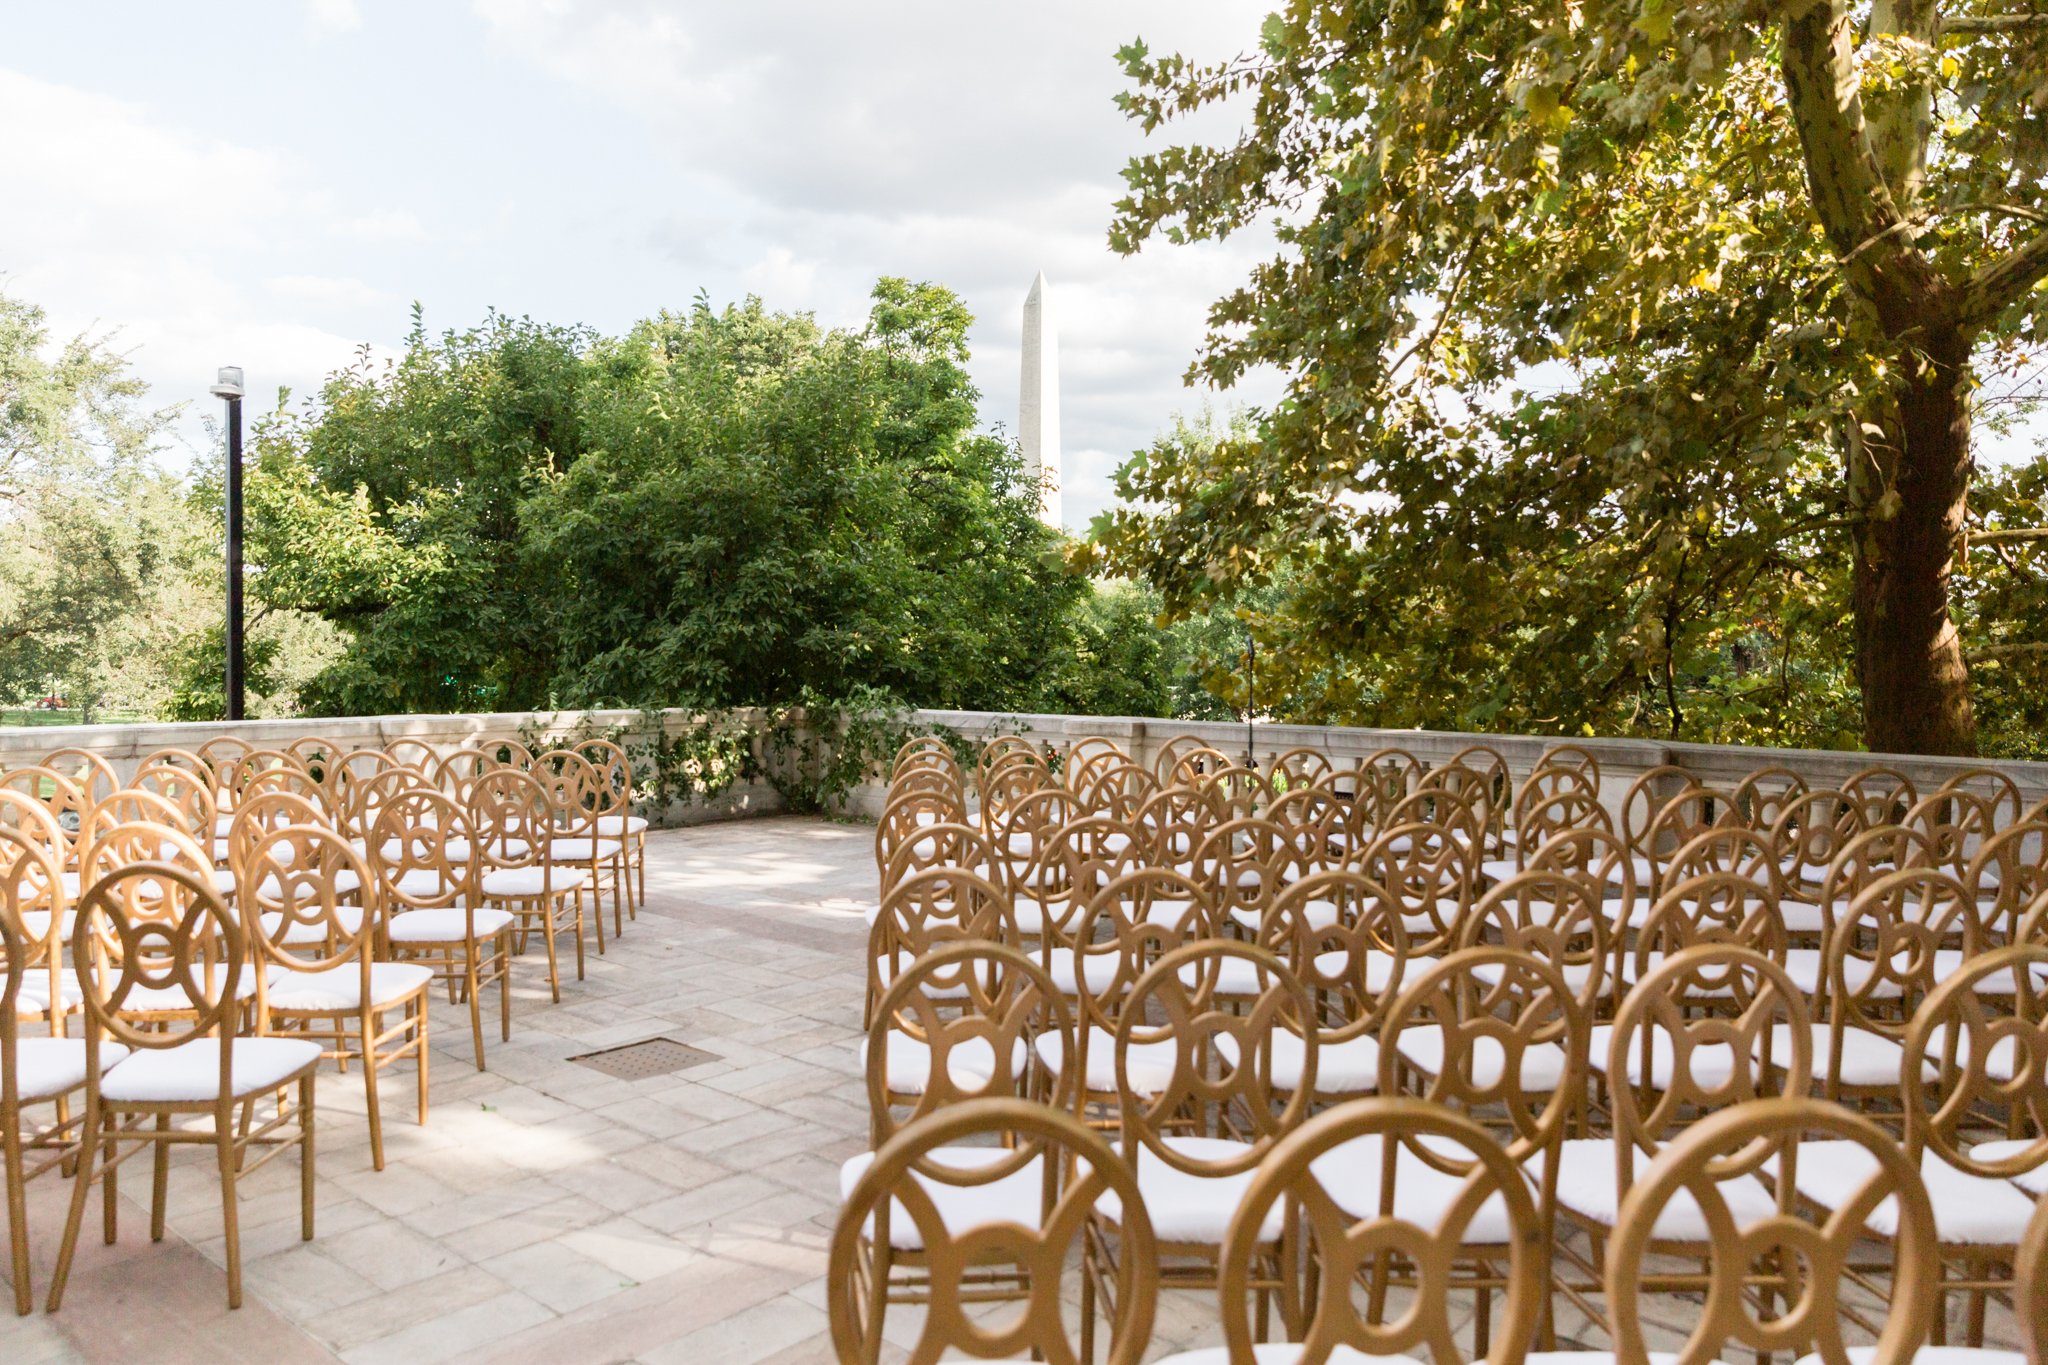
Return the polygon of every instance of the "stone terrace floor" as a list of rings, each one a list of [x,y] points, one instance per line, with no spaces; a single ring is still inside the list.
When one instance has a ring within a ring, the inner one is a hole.
[[[430,1123],[412,1123],[410,1068],[383,1073],[387,1170],[371,1170],[360,1073],[322,1072],[316,1240],[298,1240],[296,1160],[284,1156],[242,1185],[245,1307],[226,1310],[217,1183],[209,1150],[182,1150],[173,1160],[166,1241],[148,1241],[146,1166],[130,1163],[123,1178],[121,1242],[102,1245],[95,1194],[63,1311],[0,1319],[0,1363],[137,1360],[394,1363],[830,1361],[823,1277],[841,1161],[867,1147],[866,1097],[857,1066],[865,936],[860,910],[876,894],[871,828],[781,817],[652,833],[648,845],[648,905],[579,984],[565,968],[562,1004],[549,1004],[538,946],[516,965],[513,1041],[488,1040],[489,1072],[474,1070],[464,1011],[435,996]],[[669,1076],[619,1081],[567,1059],[659,1035],[702,1049],[713,1058]],[[1210,1294],[1168,1293],[1160,1306],[1151,1356],[1220,1340]],[[46,1292],[69,1186],[48,1175],[29,1187],[37,1292]],[[915,1309],[896,1308],[887,1335],[908,1342]],[[1993,1336],[2011,1340],[2010,1318],[1995,1314]]]

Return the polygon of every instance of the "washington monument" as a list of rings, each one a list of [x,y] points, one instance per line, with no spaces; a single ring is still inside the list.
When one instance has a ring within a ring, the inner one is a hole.
[[[1058,335],[1048,284],[1041,270],[1034,279],[1024,304],[1019,432],[1027,478],[1041,488],[1041,520],[1056,529],[1062,526]]]

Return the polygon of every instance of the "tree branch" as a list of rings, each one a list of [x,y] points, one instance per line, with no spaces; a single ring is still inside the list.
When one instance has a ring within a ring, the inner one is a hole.
[[[2048,231],[2044,231],[2014,250],[2006,253],[1973,274],[1961,291],[1957,319],[1964,328],[1975,329],[1990,324],[2007,308],[2013,305],[2044,278],[2048,278]]]
[[[1923,329],[1929,321],[1928,308],[1943,301],[1943,284],[1913,241],[1911,225],[1896,203],[1872,144],[1860,96],[1860,75],[1849,18],[1841,0],[1811,0],[1785,8],[1782,66],[1790,106],[1800,138],[1812,207],[1839,259],[1850,286],[1875,311],[1887,334],[1897,338]]]
[[[2028,642],[2024,643],[1997,644],[1990,645],[1968,652],[1971,659],[1984,659],[2048,653],[2048,642]]]
[[[1964,34],[1969,35],[1990,34],[2048,28],[2048,12],[1988,16],[1963,16],[1944,19],[1940,28],[1944,34]]]
[[[1981,546],[1986,547],[2003,544],[2048,541],[2048,528],[2013,528],[1967,533],[1967,542],[1972,549]]]

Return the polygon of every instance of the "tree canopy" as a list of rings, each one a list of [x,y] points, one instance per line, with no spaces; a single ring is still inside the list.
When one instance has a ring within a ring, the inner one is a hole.
[[[1240,440],[1162,443],[1123,469],[1125,505],[1098,525],[1096,550],[1110,566],[1154,581],[1177,612],[1284,578],[1290,586],[1259,626],[1301,718],[1396,725],[1653,733],[1692,738],[1959,751],[1977,746],[2010,752],[2038,747],[2045,659],[2026,634],[2041,616],[2040,475],[2031,467],[1998,474],[1969,498],[1972,395],[2039,364],[2048,293],[2048,25],[2003,19],[1996,5],[1893,0],[1862,6],[1732,0],[1504,0],[1414,5],[1401,0],[1294,0],[1264,22],[1255,53],[1216,65],[1127,47],[1125,110],[1151,131],[1208,104],[1235,104],[1248,120],[1233,144],[1168,147],[1132,162],[1110,238],[1118,249],[1220,237],[1272,218],[1280,251],[1212,309],[1212,332],[1190,376],[1224,387],[1261,364],[1287,374],[1287,396]]]
[[[659,315],[614,338],[494,314],[479,327],[430,338],[417,322],[403,356],[388,367],[365,360],[330,381],[314,406],[261,424],[249,497],[256,592],[265,602],[320,614],[346,630],[349,647],[301,690],[308,709],[336,713],[593,705],[775,705],[878,688],[920,706],[1156,712],[1167,694],[1149,617],[1093,601],[1091,585],[1066,571],[1012,446],[977,430],[976,394],[965,371],[968,312],[943,288],[884,278],[863,330],[825,330],[807,315],[774,314],[759,301]]]

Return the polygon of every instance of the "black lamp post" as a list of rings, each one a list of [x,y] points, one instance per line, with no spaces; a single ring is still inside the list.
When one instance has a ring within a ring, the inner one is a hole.
[[[1248,626],[1245,633],[1247,661],[1247,702],[1246,706],[1247,744],[1245,760],[1245,767],[1253,770],[1257,767],[1253,749],[1256,682],[1256,640]]]
[[[241,721],[244,712],[242,490],[242,401],[244,394],[244,376],[241,367],[222,366],[211,393],[227,402],[226,511],[226,541],[225,704],[227,721]]]

